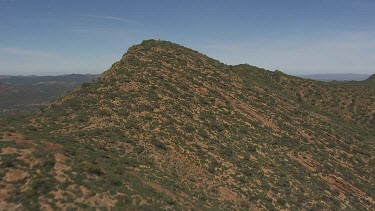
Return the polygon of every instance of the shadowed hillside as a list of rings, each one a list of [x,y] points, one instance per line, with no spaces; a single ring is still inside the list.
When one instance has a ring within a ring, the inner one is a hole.
[[[105,208],[156,210],[174,209],[179,210],[287,209],[330,209],[371,209],[374,205],[374,138],[375,88],[372,82],[344,82],[326,83],[289,76],[279,71],[273,72],[249,65],[229,66],[185,47],[165,41],[148,40],[130,48],[127,53],[95,82],[87,83],[58,100],[46,109],[34,116],[2,118],[0,127],[1,167],[1,190],[0,207],[27,209],[80,209]]]

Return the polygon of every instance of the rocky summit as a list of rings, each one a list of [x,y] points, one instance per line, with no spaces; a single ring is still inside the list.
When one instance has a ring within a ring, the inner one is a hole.
[[[198,52],[167,41],[147,40],[130,48],[127,53],[97,80],[83,85],[36,114],[0,118],[0,205],[1,209],[32,210],[110,209],[119,210],[308,210],[372,210],[375,205],[375,156],[375,85],[374,80],[343,82],[321,82],[290,76],[279,71],[270,71],[245,64],[232,66],[221,63]]]

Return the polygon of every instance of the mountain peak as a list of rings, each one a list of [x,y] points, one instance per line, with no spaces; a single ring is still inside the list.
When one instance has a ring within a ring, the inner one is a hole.
[[[142,43],[131,46],[126,53],[122,56],[121,60],[113,64],[111,68],[102,75],[103,78],[108,78],[108,76],[112,76],[122,72],[121,70],[135,68],[139,71],[150,71],[160,69],[162,66],[166,69],[176,68],[189,69],[200,69],[206,65],[223,65],[222,63],[206,56],[196,51],[178,44],[168,41],[150,39],[142,41]]]
[[[177,46],[181,46],[181,45],[174,43],[170,41],[163,40],[157,39],[159,40],[151,39],[147,39],[149,40],[144,40],[138,45],[143,46],[170,46],[172,45]]]
[[[134,53],[148,51],[158,51],[172,49],[185,48],[186,51],[188,49],[180,45],[173,43],[169,41],[158,40],[152,39],[148,39],[150,40],[144,40],[139,44],[131,46],[128,50],[124,55],[122,59],[125,59],[127,55]]]
[[[179,51],[178,54],[187,53],[193,53],[201,55],[199,56],[203,56],[203,55],[196,51],[176,43],[174,43],[170,41],[160,40],[150,39],[148,40],[143,40],[140,44],[130,47],[127,53],[131,53],[134,51],[154,51],[158,52],[163,51]]]

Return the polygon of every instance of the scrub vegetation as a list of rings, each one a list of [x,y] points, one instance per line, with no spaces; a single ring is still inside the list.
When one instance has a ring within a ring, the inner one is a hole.
[[[290,76],[278,71],[269,71],[246,64],[231,66],[210,58],[195,51],[167,41],[147,40],[130,48],[127,53],[95,82],[85,84],[36,114],[2,117],[0,123],[0,176],[0,207],[26,209],[85,209],[100,208],[105,209],[174,210],[249,210],[254,209],[271,210],[275,209],[302,210],[368,210],[374,207],[374,198],[375,84],[373,79],[361,82],[321,82]]]

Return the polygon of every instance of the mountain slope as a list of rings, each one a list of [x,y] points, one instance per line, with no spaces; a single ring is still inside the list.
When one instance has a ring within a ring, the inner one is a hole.
[[[4,207],[69,209],[90,207],[140,209],[247,209],[370,209],[374,204],[374,135],[375,89],[371,83],[323,83],[285,75],[279,71],[273,72],[248,65],[228,66],[190,49],[165,41],[148,40],[130,48],[127,53],[94,83],[86,84],[57,101],[38,115],[22,119],[8,118],[2,120],[1,162],[2,190],[0,201]]]
[[[364,80],[368,82],[373,82],[374,84],[375,80],[375,74],[371,75],[368,79]]]

